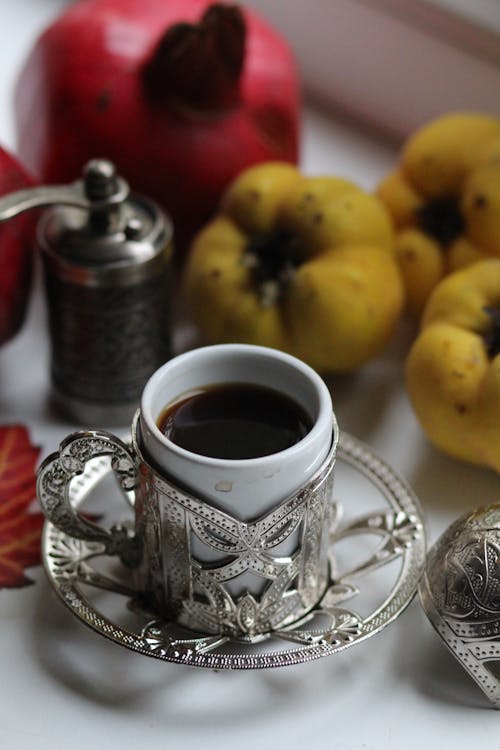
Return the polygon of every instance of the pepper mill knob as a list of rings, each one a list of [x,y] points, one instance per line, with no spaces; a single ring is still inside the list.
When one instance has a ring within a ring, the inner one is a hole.
[[[87,198],[92,202],[99,201],[104,201],[117,191],[117,173],[115,165],[107,159],[91,159],[85,166],[83,171],[84,187],[84,191]]]

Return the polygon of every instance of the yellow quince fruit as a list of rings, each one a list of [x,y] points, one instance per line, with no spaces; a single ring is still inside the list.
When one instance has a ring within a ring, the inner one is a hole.
[[[500,259],[493,258],[484,260],[451,274],[437,285],[429,299],[422,316],[422,328],[409,353],[406,364],[406,383],[411,402],[417,417],[430,441],[445,452],[455,457],[500,471]]]
[[[500,201],[500,119],[483,114],[464,112],[447,114],[424,126],[411,136],[403,147],[399,166],[378,185],[377,194],[388,208],[396,225],[396,252],[405,283],[408,310],[416,317],[420,314],[432,289],[448,273],[489,255],[500,256],[500,232],[497,208]]]
[[[338,177],[305,177],[293,166],[280,162],[268,162],[246,169],[225,192],[218,215],[196,235],[189,254],[184,281],[185,296],[190,313],[207,343],[245,342],[278,348],[299,357],[321,372],[351,371],[379,352],[389,339],[404,303],[403,285],[394,255],[392,222],[381,202],[349,181]]]

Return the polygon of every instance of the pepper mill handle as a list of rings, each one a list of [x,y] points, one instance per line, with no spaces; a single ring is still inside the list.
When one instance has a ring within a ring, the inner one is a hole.
[[[129,187],[127,182],[121,177],[117,175],[115,166],[110,161],[103,159],[95,159],[88,162],[84,169],[83,178],[67,185],[43,185],[12,192],[0,198],[0,223],[28,210],[40,207],[55,205],[65,205],[85,209],[92,212],[98,212],[109,209],[124,202],[129,194]]]

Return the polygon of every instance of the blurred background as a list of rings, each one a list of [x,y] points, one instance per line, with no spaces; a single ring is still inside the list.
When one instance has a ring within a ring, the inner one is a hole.
[[[255,7],[288,37],[298,59],[307,95],[369,125],[398,140],[422,123],[446,111],[465,108],[500,114],[500,2],[496,0],[308,0],[244,0],[244,4]],[[0,47],[0,92],[7,93],[14,83],[20,61],[19,39],[31,40],[73,0],[0,0],[0,15],[18,33],[5,36]],[[14,147],[11,112],[1,113],[5,124],[2,140],[8,146]]]
[[[313,95],[399,138],[433,117],[450,110],[468,108],[500,114],[500,3],[496,0],[312,0],[306,4],[298,0],[248,0],[247,4],[256,7],[278,27],[291,42],[299,61],[308,91]]]

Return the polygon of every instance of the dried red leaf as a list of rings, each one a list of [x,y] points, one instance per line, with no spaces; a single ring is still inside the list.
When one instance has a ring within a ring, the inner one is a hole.
[[[30,506],[36,495],[36,477],[35,468],[40,449],[31,444],[28,432],[23,425],[0,426],[0,588],[14,588],[28,585],[33,582],[23,573],[25,568],[39,564],[41,555],[40,541],[44,518],[43,514],[36,512],[30,512]]]

